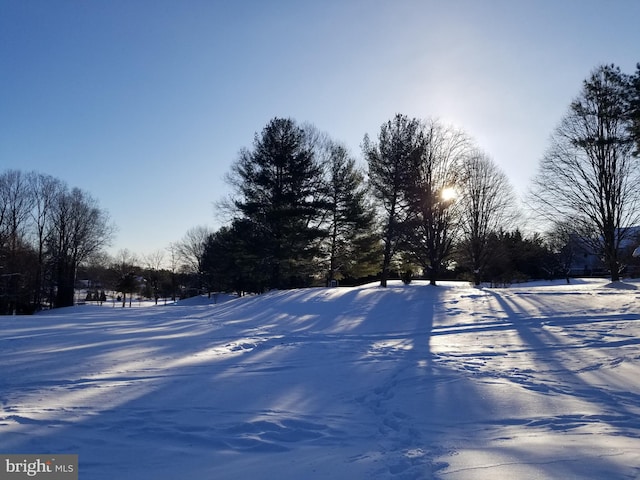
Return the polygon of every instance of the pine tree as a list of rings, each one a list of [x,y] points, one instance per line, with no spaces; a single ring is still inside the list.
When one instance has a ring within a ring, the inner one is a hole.
[[[368,193],[363,173],[356,167],[355,161],[348,153],[344,146],[333,143],[328,147],[327,170],[327,227],[328,234],[323,246],[327,259],[326,278],[329,283],[347,277],[356,278],[377,272],[378,264],[378,239],[373,230],[375,214],[373,208],[368,202]]]
[[[318,226],[322,214],[323,182],[322,169],[308,140],[306,132],[291,119],[273,118],[254,140],[253,149],[242,151],[228,178],[238,195],[234,203],[239,214],[254,225],[263,241],[260,247],[268,274],[270,288],[286,288],[304,285],[313,271],[314,261],[317,257],[318,239],[324,234]]]
[[[406,237],[407,222],[411,214],[411,174],[413,167],[418,161],[422,154],[424,146],[421,123],[398,113],[394,118],[381,126],[377,143],[372,142],[366,135],[363,144],[363,152],[368,162],[370,185],[383,213],[382,237],[383,249],[380,286],[386,287],[393,259]]]
[[[205,274],[210,278],[214,289],[220,291],[235,291],[240,297],[245,293],[263,293],[269,286],[269,277],[264,254],[261,249],[266,243],[260,232],[250,220],[244,219],[235,219],[230,226],[224,226],[210,236],[205,246],[203,257],[203,267]]]

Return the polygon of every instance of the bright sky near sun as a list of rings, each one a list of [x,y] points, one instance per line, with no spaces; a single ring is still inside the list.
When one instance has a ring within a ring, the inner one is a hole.
[[[398,113],[420,118],[436,118],[465,130],[504,171],[519,194],[525,192],[550,135],[591,70],[602,63],[614,63],[630,74],[640,60],[640,0],[387,0],[258,0],[254,1],[178,0],[0,0],[0,168],[48,173],[92,194],[119,228],[111,252],[124,248],[140,254],[163,249],[197,225],[221,226],[213,204],[230,193],[223,178],[242,147],[250,147],[254,137],[272,117],[292,117],[301,123],[308,122],[342,142],[360,159],[363,135],[376,136],[381,125]]]

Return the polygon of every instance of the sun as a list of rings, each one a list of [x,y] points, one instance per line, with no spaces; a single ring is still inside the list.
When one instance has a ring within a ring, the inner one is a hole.
[[[452,187],[444,187],[441,193],[441,196],[442,200],[446,202],[454,200],[458,195],[456,190]]]

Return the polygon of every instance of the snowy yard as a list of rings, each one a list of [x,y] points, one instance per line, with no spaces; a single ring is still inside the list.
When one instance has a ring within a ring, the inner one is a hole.
[[[0,453],[79,453],[80,479],[388,479],[628,479],[640,477],[640,290],[609,286],[603,279],[564,284],[533,284],[503,289],[476,289],[463,284],[390,286],[282,291],[223,302],[124,309],[89,305],[28,317],[0,317]]]

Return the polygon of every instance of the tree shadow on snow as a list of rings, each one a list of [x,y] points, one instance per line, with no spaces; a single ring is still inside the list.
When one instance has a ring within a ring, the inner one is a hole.
[[[447,290],[419,285],[386,288],[319,289],[279,292],[202,307],[154,307],[134,312],[118,309],[74,316],[50,316],[13,329],[3,359],[16,355],[1,377],[3,412],[0,418],[0,450],[5,452],[79,453],[82,475],[88,478],[156,478],[235,478],[239,475],[269,479],[282,469],[308,478],[328,472],[353,478],[362,476],[432,478],[434,455],[444,453],[442,438],[461,417],[450,405],[452,397],[458,399],[460,410],[483,403],[474,393],[473,384],[441,366],[434,368],[429,339],[438,307]]]
[[[504,447],[503,455],[512,462],[533,465],[532,469],[546,478],[627,478],[634,469],[612,449],[625,449],[640,439],[640,416],[636,407],[640,402],[640,395],[628,391],[607,378],[607,374],[620,363],[633,358],[620,357],[615,349],[640,343],[636,338],[617,337],[613,332],[619,327],[623,328],[626,323],[640,320],[637,314],[605,312],[601,309],[557,312],[549,294],[514,294],[507,290],[488,292],[506,315],[509,328],[516,333],[521,343],[510,346],[509,355],[522,359],[520,365],[530,365],[518,371],[503,372],[504,378],[536,394],[539,402],[548,401],[551,411],[549,415],[522,420],[522,424],[531,434],[549,438],[548,444],[558,443],[557,449],[542,445],[532,448]],[[603,433],[612,438],[620,438],[619,446],[602,439]],[[582,305],[577,296],[574,306]],[[638,358],[637,349],[634,358]]]

